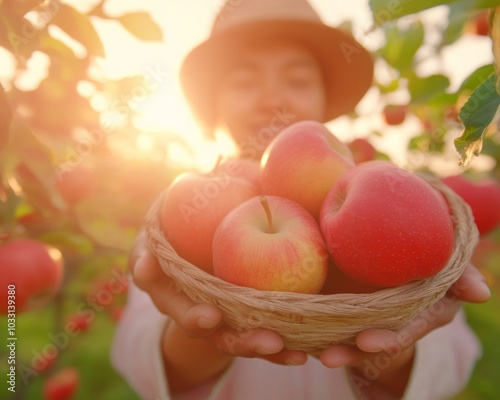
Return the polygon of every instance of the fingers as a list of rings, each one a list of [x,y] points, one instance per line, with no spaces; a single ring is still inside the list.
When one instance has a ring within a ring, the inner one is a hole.
[[[402,328],[397,330],[377,329],[372,329],[366,330],[358,334],[356,341],[357,346],[362,350],[368,352],[386,351],[389,349],[394,349],[399,348],[403,350],[413,345],[419,340],[435,329],[450,323],[461,308],[463,304],[457,298],[446,296],[433,304]]]
[[[355,365],[361,363],[362,361],[367,355],[365,352],[354,346],[342,345],[335,345],[327,348],[321,352],[319,358],[323,365],[329,368],[336,368],[345,365]]]
[[[210,338],[219,350],[224,353],[234,356],[253,357],[272,355],[282,351],[285,343],[280,335],[272,331],[264,329],[254,329],[246,331],[239,331],[229,328],[216,331]]]
[[[142,290],[148,293],[156,307],[160,312],[169,316],[176,322],[178,326],[184,330],[189,337],[203,337],[209,335],[211,331],[219,326],[222,321],[222,313],[217,307],[207,304],[196,304],[183,292],[176,286],[175,282],[164,273],[156,258],[150,251],[147,245],[147,239],[144,232],[140,232],[129,260],[129,268],[133,275],[134,283]]]
[[[463,301],[475,303],[481,303],[486,301],[491,297],[491,293],[484,276],[478,269],[471,264],[468,264],[460,278],[454,283],[450,289],[449,294],[454,296]]]

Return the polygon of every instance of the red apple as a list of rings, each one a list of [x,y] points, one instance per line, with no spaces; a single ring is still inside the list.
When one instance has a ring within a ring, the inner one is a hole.
[[[250,199],[233,210],[225,217],[216,231],[213,244],[214,275],[233,284],[263,290],[305,293],[318,293],[325,282],[327,271],[327,252],[317,223],[307,211],[293,201],[276,196],[260,196]]]
[[[357,164],[373,160],[376,158],[377,152],[373,146],[367,139],[361,138],[357,138],[348,144],[349,148],[350,149],[355,163]]]
[[[488,36],[490,32],[489,12],[487,11],[480,11],[465,25],[464,30],[473,34],[481,36]]]
[[[91,324],[94,319],[94,315],[90,313],[86,314],[84,313],[80,314],[79,312],[75,314],[71,315],[67,318],[66,325],[66,329],[74,333],[80,333],[88,330]]]
[[[43,386],[43,392],[44,400],[68,400],[72,398],[80,383],[80,375],[78,370],[71,365],[60,370],[46,380]]]
[[[323,124],[313,121],[302,121],[288,126],[273,140],[265,151],[261,161],[262,175],[262,185],[264,194],[280,196],[293,200],[310,212],[313,217],[318,218],[321,205],[326,195],[334,183],[341,175],[354,166],[352,155],[347,145],[342,142],[327,129]]]
[[[198,173],[184,173],[174,180],[167,190],[162,206],[161,226],[166,237],[179,256],[207,272],[212,273],[212,241],[216,228],[229,211],[245,201],[259,194],[259,190],[248,180],[231,176],[227,173],[202,174]]]
[[[387,125],[398,125],[404,122],[407,112],[407,106],[403,105],[385,105],[383,112],[383,118]]]
[[[63,173],[57,182],[57,188],[63,197],[69,205],[73,206],[79,203],[83,200],[91,196],[95,191],[95,184],[94,177],[91,171],[85,167],[79,166],[74,169]]]
[[[250,159],[239,158],[237,159],[231,159],[223,161],[215,167],[215,172],[226,172],[232,176],[241,178],[246,179],[255,185],[259,190],[261,187],[261,176],[260,163],[258,160]]]
[[[488,178],[476,182],[461,175],[454,175],[443,178],[442,181],[457,193],[471,208],[475,221],[477,227],[481,235],[486,235],[495,229],[500,223],[500,184],[495,180]]]
[[[399,286],[411,281],[430,277],[439,272],[446,264],[452,252],[454,244],[454,230],[448,207],[442,195],[423,179],[388,162],[369,162],[355,167],[340,178],[326,197],[320,216],[320,226],[330,255],[335,265],[349,277],[365,284],[383,287]]]
[[[53,247],[32,239],[15,239],[0,246],[0,287],[4,288],[0,294],[0,312],[6,314],[8,311],[9,299],[15,307],[15,311],[19,312],[42,305],[57,292],[61,285],[63,276],[63,260],[60,251]],[[6,289],[13,288],[11,293]]]

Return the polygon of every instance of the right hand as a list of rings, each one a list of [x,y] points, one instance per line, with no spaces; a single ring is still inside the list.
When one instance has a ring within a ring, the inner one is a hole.
[[[267,329],[257,328],[250,331],[239,331],[228,327],[223,324],[222,312],[219,308],[211,304],[196,304],[183,292],[178,289],[174,281],[164,273],[155,257],[149,249],[146,232],[141,230],[127,263],[135,284],[142,290],[148,293],[157,308],[160,312],[169,316],[178,327],[182,329],[188,337],[197,338],[205,338],[212,342],[222,353],[236,357],[259,357],[275,363],[286,365],[300,365],[306,363],[307,355],[304,351],[285,350],[283,338],[278,334]]]

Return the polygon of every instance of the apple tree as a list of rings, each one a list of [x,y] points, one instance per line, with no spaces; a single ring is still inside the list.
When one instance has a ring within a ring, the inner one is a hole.
[[[79,4],[48,0],[1,0],[0,5],[0,56],[5,77],[0,82],[0,269],[5,275],[11,267],[2,254],[2,245],[19,238],[27,238],[56,248],[63,255],[64,275],[62,286],[44,306],[15,313],[15,331],[20,343],[16,350],[16,392],[1,384],[2,395],[12,393],[12,398],[41,398],[41,393],[63,390],[58,378],[48,378],[70,367],[73,382],[68,390],[80,398],[92,397],[92,387],[101,387],[105,398],[135,398],[110,367],[108,354],[114,327],[125,301],[127,289],[126,262],[129,250],[149,206],[181,168],[168,162],[166,155],[173,140],[184,146],[181,139],[167,132],[155,142],[154,151],[144,156],[135,151],[136,139],[140,132],[134,123],[135,105],[153,90],[150,76],[136,75],[109,79],[98,64],[107,54],[95,21],[119,24],[123,33],[145,42],[163,42],[163,32],[147,12],[140,11],[114,15],[108,12],[103,1],[94,2],[85,9]],[[9,372],[8,356],[1,350],[0,361],[2,374]],[[7,326],[7,315],[1,315],[2,327]],[[38,82],[29,82],[26,77],[39,76]],[[88,384],[76,386],[78,379]],[[33,250],[26,245],[23,251],[28,252]],[[19,283],[18,301],[21,296]]]

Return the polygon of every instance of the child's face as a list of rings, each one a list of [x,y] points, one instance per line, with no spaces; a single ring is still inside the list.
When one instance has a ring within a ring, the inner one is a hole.
[[[237,50],[239,55],[224,72],[220,84],[216,92],[216,114],[219,128],[227,132],[233,139],[239,148],[243,156],[256,158],[260,156],[270,140],[286,126],[301,120],[324,120],[326,97],[321,69],[314,57],[302,47],[288,42],[275,42]]]

